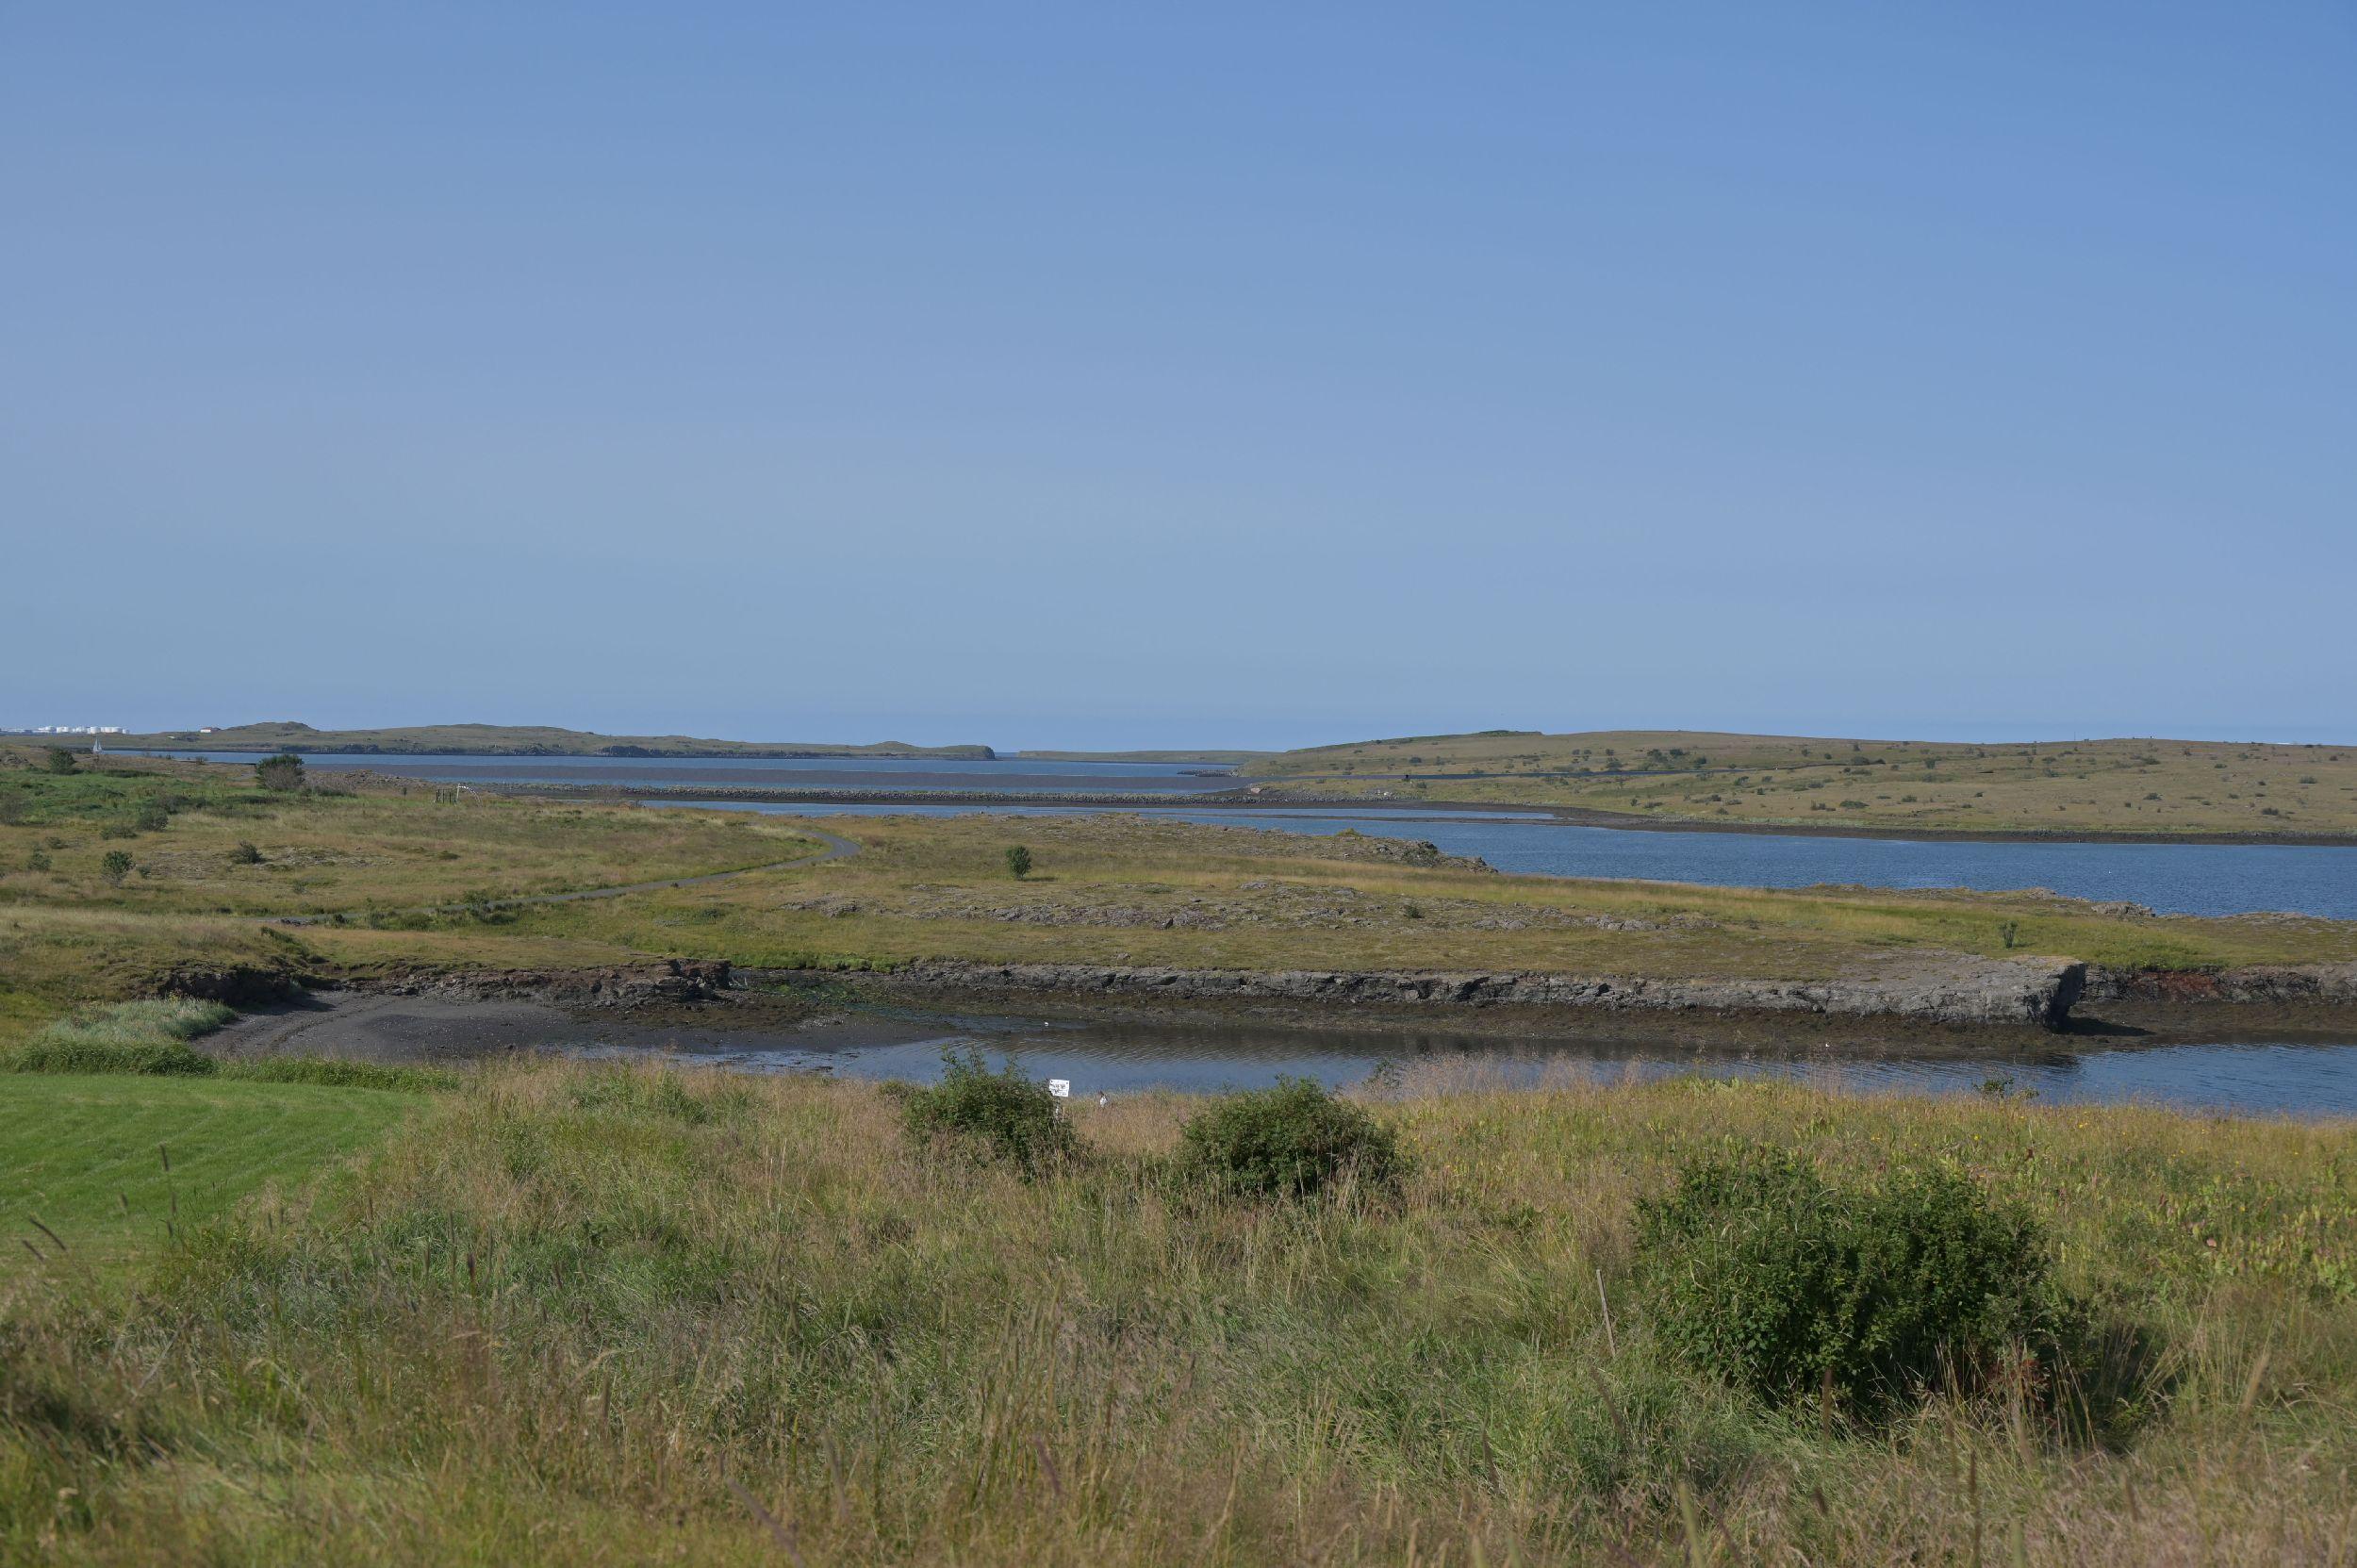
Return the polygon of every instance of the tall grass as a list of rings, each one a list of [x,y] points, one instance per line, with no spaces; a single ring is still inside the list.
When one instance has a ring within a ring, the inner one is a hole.
[[[213,1077],[250,1081],[316,1084],[334,1087],[416,1090],[448,1089],[463,1081],[458,1074],[436,1069],[307,1057],[223,1059],[192,1049],[188,1042],[224,1027],[236,1017],[234,1010],[216,1002],[184,999],[134,1001],[80,1009],[41,1029],[23,1044],[0,1051],[0,1072],[94,1075],[124,1074],[162,1077]]]
[[[891,1098],[866,1086],[577,1066],[496,1070],[398,1130],[366,1166],[307,1205],[254,1208],[162,1258],[138,1308],[97,1315],[64,1285],[20,1296],[0,1336],[0,1552],[73,1561],[243,1560],[1122,1563],[1971,1560],[2019,1531],[2030,1561],[2327,1560],[2356,1538],[2357,1138],[2348,1128],[2208,1122],[2147,1112],[1848,1098],[1783,1084],[1567,1085],[1516,1097],[1473,1086],[1371,1106],[1408,1156],[1402,1190],[1383,1200],[1255,1201],[1169,1176],[1189,1100],[1159,1096],[1069,1112],[1092,1157],[1031,1174],[909,1145]],[[1656,1342],[1633,1261],[1633,1208],[1681,1162],[1735,1141],[1779,1142],[1843,1182],[1871,1181],[1894,1162],[1952,1157],[1973,1182],[2039,1216],[2069,1286],[2158,1351],[2135,1371],[2147,1415],[2094,1447],[2033,1402],[1937,1396],[1879,1430],[1771,1408],[1687,1368]]]

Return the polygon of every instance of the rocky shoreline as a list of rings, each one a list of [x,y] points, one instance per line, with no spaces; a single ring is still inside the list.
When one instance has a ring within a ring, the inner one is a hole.
[[[993,964],[931,959],[897,967],[880,981],[886,989],[978,995],[1044,995],[1063,999],[1307,1003],[1328,1008],[1507,1008],[1573,1012],[1662,1012],[1727,1015],[1807,1015],[1953,1024],[2063,1027],[2085,984],[2086,966],[2055,960],[1993,961],[1962,959],[1892,977],[1795,981],[1671,980],[1510,972],[1312,971],[1195,970],[1155,966],[1065,964]]]
[[[2064,1032],[2088,1026],[2073,1010],[2085,1003],[2153,1013],[2297,1013],[2312,1023],[2357,1030],[2357,964],[2259,966],[2227,971],[2120,970],[2052,959],[1993,960],[1944,954],[1897,972],[1815,980],[1690,980],[1493,971],[1219,970],[1129,965],[985,963],[931,958],[871,972],[749,969],[719,960],[675,959],[576,969],[448,970],[425,967],[319,975],[269,966],[176,967],[150,978],[150,994],[198,997],[252,1008],[327,987],[442,1002],[529,1002],[586,1012],[698,1009],[790,987],[848,986],[871,1000],[919,1006],[1006,1002],[1082,1009],[1248,1008],[1313,1029],[1379,1014],[1401,1018],[1484,1015],[1521,1030],[1629,1015],[1738,1022],[1772,1029],[1811,1021]]]

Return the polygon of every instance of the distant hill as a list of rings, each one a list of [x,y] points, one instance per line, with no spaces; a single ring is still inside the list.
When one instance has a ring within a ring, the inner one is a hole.
[[[997,754],[984,745],[918,747],[896,741],[862,745],[733,741],[676,735],[612,735],[550,727],[461,724],[344,731],[320,730],[295,720],[246,724],[209,732],[183,731],[104,737],[110,749],[198,750],[228,751],[324,753],[631,756],[643,757],[725,756],[791,758],[845,756],[992,760]]]

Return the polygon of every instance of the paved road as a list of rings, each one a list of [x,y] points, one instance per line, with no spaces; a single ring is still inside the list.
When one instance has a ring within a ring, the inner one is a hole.
[[[821,841],[825,847],[817,852],[780,862],[707,874],[556,893],[498,899],[487,907],[503,909],[618,897],[635,893],[716,883],[756,873],[807,867],[856,855],[862,848],[857,843],[817,829],[798,827],[798,833]],[[432,915],[459,912],[473,906],[464,904],[444,904],[394,912],[402,914]],[[328,922],[333,916],[274,916],[274,924],[306,926]]]

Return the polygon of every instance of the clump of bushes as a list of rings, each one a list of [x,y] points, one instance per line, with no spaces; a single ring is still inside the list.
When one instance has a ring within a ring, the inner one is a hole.
[[[1993,1200],[1956,1170],[1917,1165],[1899,1169],[1879,1188],[1836,1188],[1796,1155],[1755,1146],[1688,1164],[1669,1195],[1639,1203],[1638,1236],[1659,1337],[1681,1359],[1773,1404],[1837,1406],[1845,1413],[1871,1418],[1936,1386],[1969,1394],[2012,1376],[2052,1377],[2069,1312],[2052,1280],[2045,1237],[2026,1210]]]
[[[298,753],[283,752],[269,757],[255,765],[257,783],[262,789],[276,792],[293,792],[301,790],[305,781],[305,767],[303,758]]]
[[[215,1060],[190,1048],[186,1042],[221,1028],[235,1017],[233,1010],[217,1002],[175,999],[127,1002],[101,1008],[82,1009],[49,1024],[0,1059],[0,1066],[14,1072],[98,1073],[198,1076],[213,1072]]]
[[[900,1090],[903,1125],[911,1137],[922,1143],[948,1141],[1014,1163],[1029,1174],[1078,1152],[1078,1142],[1045,1082],[1026,1078],[1012,1058],[996,1073],[986,1067],[979,1052],[943,1052],[944,1076],[934,1084]]]
[[[103,857],[101,864],[102,874],[109,884],[119,886],[132,868],[133,863],[132,858],[125,850],[108,850]]]
[[[235,1020],[236,1011],[216,1001],[167,998],[81,1009],[46,1026],[20,1046],[0,1054],[0,1072],[205,1077],[343,1087],[420,1090],[454,1087],[459,1081],[455,1074],[431,1069],[311,1058],[273,1058],[224,1061],[191,1048],[188,1043]]]
[[[261,865],[264,858],[257,847],[251,842],[241,841],[229,852],[228,859],[232,865]]]
[[[1180,1167],[1228,1190],[1258,1196],[1308,1197],[1350,1180],[1362,1190],[1394,1190],[1405,1168],[1393,1134],[1360,1105],[1333,1096],[1312,1080],[1288,1077],[1272,1088],[1225,1097],[1194,1116],[1181,1128]]]

